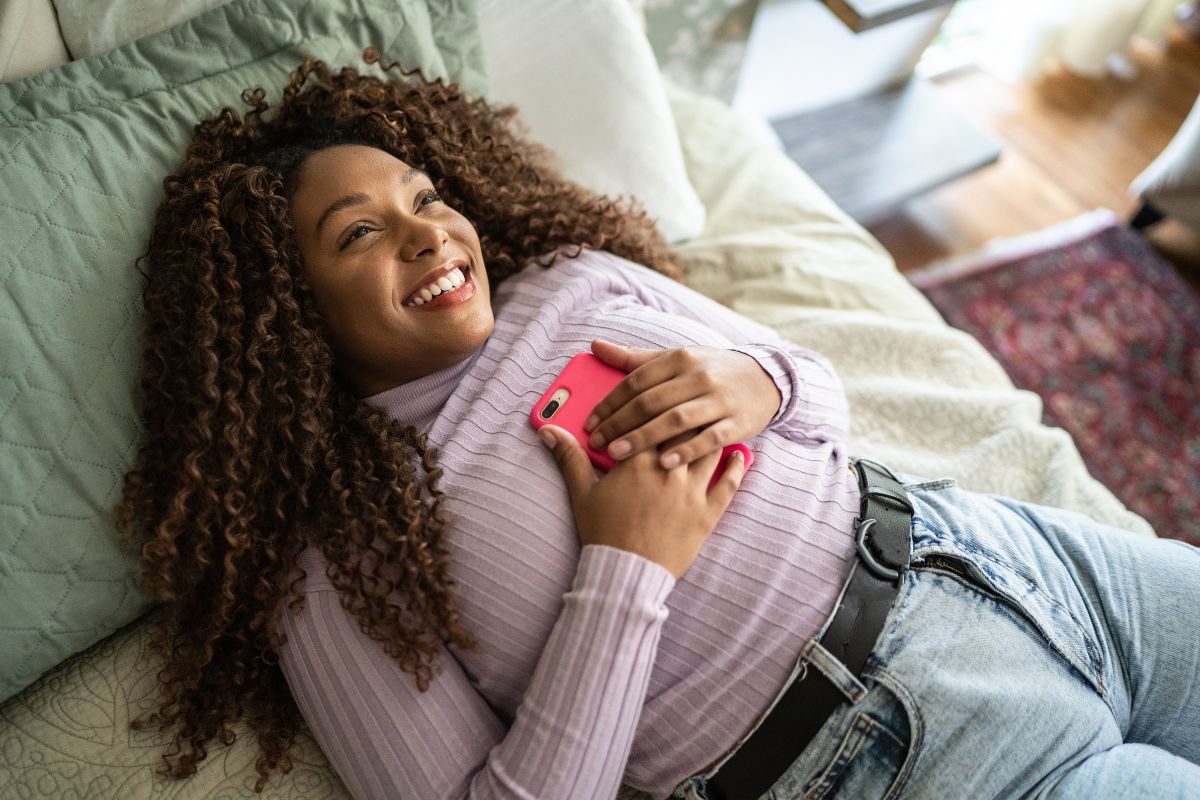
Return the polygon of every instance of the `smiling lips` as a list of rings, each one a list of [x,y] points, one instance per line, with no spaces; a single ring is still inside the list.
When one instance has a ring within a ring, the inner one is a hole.
[[[466,262],[461,259],[457,259],[448,263],[425,279],[425,285],[409,294],[402,304],[407,307],[415,307],[431,301],[441,294],[451,292],[463,285],[467,280],[469,268]]]
[[[476,286],[470,274],[469,268],[456,266],[433,282],[427,284],[412,295],[410,300],[403,305],[408,308],[436,309],[466,303],[476,292]]]

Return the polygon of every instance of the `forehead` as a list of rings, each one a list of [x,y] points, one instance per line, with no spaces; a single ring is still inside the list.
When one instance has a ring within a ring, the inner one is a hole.
[[[344,206],[357,205],[355,201],[397,195],[418,185],[416,177],[428,177],[425,173],[379,148],[356,144],[330,146],[314,153],[302,164],[295,189],[289,203],[291,217],[301,229],[302,238],[310,228],[315,234],[325,219]]]
[[[300,172],[297,193],[314,186],[344,185],[348,183],[360,183],[368,179],[375,181],[412,180],[412,167],[384,150],[363,145],[353,144],[329,147],[313,153],[305,162]]]

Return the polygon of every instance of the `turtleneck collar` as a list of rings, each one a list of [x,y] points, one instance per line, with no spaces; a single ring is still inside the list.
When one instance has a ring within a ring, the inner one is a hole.
[[[415,426],[419,433],[429,429],[455,388],[486,346],[481,345],[460,362],[411,381],[363,398],[364,402],[385,411],[395,420],[402,424]]]

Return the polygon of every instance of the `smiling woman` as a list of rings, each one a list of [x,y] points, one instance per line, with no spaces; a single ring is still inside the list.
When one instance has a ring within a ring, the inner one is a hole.
[[[194,773],[208,742],[246,711],[260,734],[259,791],[276,765],[291,766],[285,754],[298,729],[296,710],[274,652],[292,571],[309,543],[317,545],[358,618],[421,684],[426,684],[443,638],[468,648],[474,640],[460,624],[448,574],[436,448],[427,445],[425,432],[398,422],[361,398],[460,361],[487,339],[493,328],[491,290],[527,265],[552,266],[564,247],[606,249],[678,279],[680,272],[658,230],[638,204],[597,195],[563,179],[543,146],[524,138],[515,108],[464,97],[453,83],[378,79],[309,59],[294,72],[277,108],[271,109],[261,88],[244,91],[245,115],[226,107],[198,124],[180,167],[167,178],[146,254],[143,414],[147,436],[114,514],[127,539],[140,539],[145,584],[166,610],[155,636],[169,663],[161,674],[163,708],[148,721],[179,726],[175,752],[164,757],[167,773],[180,778]],[[405,615],[379,601],[391,589],[410,597]],[[399,577],[382,577],[382,565],[407,563]]]
[[[261,90],[247,92],[248,114],[225,109],[199,125],[180,169],[167,179],[147,254],[144,410],[148,439],[127,479],[116,519],[129,537],[141,534],[144,583],[164,606],[155,646],[166,658],[160,726],[181,722],[168,774],[191,775],[211,738],[233,741],[227,722],[248,713],[261,742],[259,791],[304,722],[355,798],[614,797],[621,782],[660,798],[1043,796],[1196,796],[1200,788],[1200,639],[1188,613],[1200,584],[1200,552],[1181,542],[1133,537],[1077,514],[957,489],[954,480],[899,476],[849,453],[847,392],[827,358],[683,285],[663,239],[645,216],[563,180],[541,150],[509,129],[511,110],[464,99],[453,86],[388,82],[311,62],[296,72],[271,118]],[[627,374],[592,410],[591,446],[606,449],[615,464],[600,478],[574,434],[529,422],[534,402],[574,355],[585,349]],[[724,444],[751,442],[753,470],[733,457],[709,489]]]
[[[460,362],[486,340],[493,325],[487,274],[478,236],[470,221],[440,198],[427,173],[376,147],[349,144],[329,147],[312,154],[300,170],[291,205],[293,225],[317,306],[328,323],[331,343],[340,370],[364,397]]]

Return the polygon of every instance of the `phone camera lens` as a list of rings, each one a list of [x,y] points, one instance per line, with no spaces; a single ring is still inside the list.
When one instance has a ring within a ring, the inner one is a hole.
[[[552,400],[542,409],[541,415],[543,419],[550,419],[559,407],[559,402],[556,400]]]

